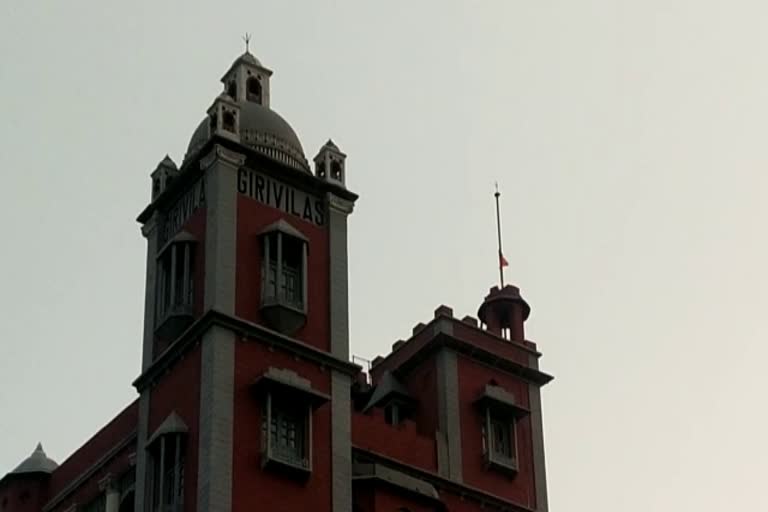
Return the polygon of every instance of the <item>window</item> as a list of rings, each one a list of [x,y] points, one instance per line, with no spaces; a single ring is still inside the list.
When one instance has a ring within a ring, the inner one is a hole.
[[[184,453],[181,433],[173,433],[163,435],[156,439],[150,449],[151,465],[150,503],[152,512],[181,512],[183,503],[184,475]]]
[[[161,334],[170,335],[179,334],[178,329],[185,327],[193,313],[194,293],[193,287],[194,261],[194,242],[188,238],[178,241],[174,241],[161,252],[158,262],[157,289],[157,329],[165,328]],[[185,324],[167,326],[168,323]],[[169,320],[177,320],[170,323]]]
[[[400,412],[399,407],[397,403],[391,403],[385,407],[385,420],[387,424],[395,426],[400,424]]]
[[[275,462],[297,470],[311,471],[310,454],[310,425],[311,409],[305,402],[286,399],[279,394],[267,393],[265,404],[262,416],[262,448],[265,465]]]
[[[285,405],[281,407],[272,406],[269,422],[269,443],[272,456],[298,466],[306,466],[305,431],[306,411]]]
[[[122,498],[120,503],[118,512],[134,512],[135,505],[135,491],[131,490]]]
[[[293,477],[304,478],[308,477],[312,469],[312,411],[329,401],[330,397],[314,389],[310,380],[289,369],[270,367],[251,385],[251,390],[261,403],[261,463],[263,468],[281,472]]]
[[[92,501],[88,503],[82,508],[82,512],[105,512],[106,504],[105,496],[106,495],[102,494]]]
[[[305,324],[307,307],[307,264],[308,242],[302,233],[282,219],[267,227],[261,234],[262,252],[261,293],[261,317],[269,327],[285,334],[291,335]]]
[[[118,482],[118,487],[120,494],[120,503],[118,512],[133,512],[134,508],[135,494],[135,470],[132,468],[121,476]]]
[[[482,425],[481,429],[483,454],[487,467],[512,475],[517,473],[517,448],[516,425],[518,420],[528,415],[529,411],[516,401],[514,394],[498,385],[495,380],[491,380],[483,389],[475,403],[482,415]]]
[[[411,416],[414,406],[413,399],[409,400],[390,400],[384,407],[384,411],[385,421],[388,425],[395,426],[401,425],[403,422]]]
[[[237,87],[235,82],[234,81],[230,81],[227,86],[227,93],[232,99],[236,99],[237,95]]]
[[[326,166],[325,162],[320,161],[322,162],[316,162],[316,173],[317,177],[321,178],[325,178],[326,176]]]
[[[275,231],[266,235],[263,239],[264,251],[263,289],[262,296],[263,304],[282,304],[301,311],[305,310],[306,254],[306,241],[281,231]]]
[[[222,129],[232,132],[236,132],[236,121],[235,114],[230,111],[224,111],[222,118]]]
[[[262,105],[262,87],[259,81],[256,77],[248,77],[246,84],[246,97],[247,101],[251,101]]]
[[[499,469],[506,469],[516,471],[517,467],[516,433],[515,422],[514,418],[495,414],[490,408],[486,413],[485,423],[482,428],[483,442],[483,449],[487,463]]]
[[[340,162],[333,160],[331,163],[331,178],[338,181],[343,181],[342,172],[342,167]]]

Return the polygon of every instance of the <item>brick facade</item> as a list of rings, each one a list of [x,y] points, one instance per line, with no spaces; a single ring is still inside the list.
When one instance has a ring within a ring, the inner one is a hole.
[[[358,197],[345,187],[345,156],[330,140],[320,151],[312,171],[292,128],[268,106],[270,71],[248,52],[236,60],[223,80],[226,93],[217,98],[193,137],[187,154],[178,168],[167,156],[153,173],[152,201],[139,216],[147,242],[147,300],[142,369],[134,383],[140,397],[57,467],[39,448],[29,459],[0,479],[0,512],[42,512],[267,511],[402,512],[504,510],[522,512],[547,511],[539,389],[552,378],[539,371],[536,345],[524,339],[523,324],[530,310],[515,287],[493,288],[478,313],[482,321],[454,318],[451,308],[439,306],[433,319],[414,328],[414,334],[363,369],[349,360],[347,276],[347,220]]]

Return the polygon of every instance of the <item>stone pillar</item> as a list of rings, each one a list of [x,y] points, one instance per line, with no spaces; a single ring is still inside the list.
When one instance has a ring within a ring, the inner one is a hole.
[[[437,379],[438,433],[437,431],[438,467],[438,473],[442,476],[457,482],[463,482],[461,431],[459,412],[458,366],[456,353],[448,349],[444,349],[437,353],[436,363]]]
[[[348,258],[347,235],[347,219],[353,208],[353,202],[341,198],[333,194],[328,194],[328,212],[329,216],[330,262],[329,276],[330,280],[330,302],[331,352],[335,357],[345,360],[349,360],[349,328],[348,299]]]
[[[98,482],[99,488],[105,495],[105,512],[119,512],[120,498],[120,493],[117,484],[110,473]]]
[[[150,367],[153,361],[154,337],[155,320],[156,312],[157,252],[159,248],[160,218],[156,211],[142,227],[142,233],[147,241],[147,250],[144,323],[142,361],[142,374]],[[145,448],[149,418],[149,409],[151,388],[148,387],[142,391],[139,400],[139,415],[137,433],[135,494],[135,512],[144,512],[144,504],[146,484],[147,455]]]
[[[201,342],[201,366],[198,456],[197,508],[209,512],[231,512],[232,472],[235,334],[216,325],[203,334]],[[244,156],[216,145],[210,153],[200,161],[205,173],[206,201],[205,275],[204,306],[206,310],[212,309],[228,315],[235,315],[235,289],[237,190],[237,171],[244,162]]]

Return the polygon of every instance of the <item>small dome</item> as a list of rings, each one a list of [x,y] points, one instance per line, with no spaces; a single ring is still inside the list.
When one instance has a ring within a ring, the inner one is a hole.
[[[13,474],[40,473],[51,474],[58,466],[58,464],[47,456],[43,449],[42,444],[39,442],[34,452],[10,473]]]
[[[298,137],[290,125],[278,114],[269,108],[250,101],[237,102],[240,109],[240,137],[241,143],[272,159],[303,171],[310,172],[301,144]],[[205,118],[200,124],[193,134],[188,147],[185,159],[191,156],[203,146],[209,140],[209,119]]]
[[[247,51],[236,59],[233,66],[239,62],[243,62],[251,65],[259,67],[263,67],[262,63],[253,55],[248,51]]]

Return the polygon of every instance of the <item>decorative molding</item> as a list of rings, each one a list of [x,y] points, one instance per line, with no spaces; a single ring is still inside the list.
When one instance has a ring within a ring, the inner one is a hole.
[[[117,483],[113,477],[111,473],[107,473],[106,475],[97,482],[99,490],[103,492],[117,491],[116,486]]]
[[[379,464],[433,485],[438,492],[445,491],[457,496],[464,501],[471,501],[477,503],[480,507],[505,512],[536,512],[532,508],[518,504],[468,485],[450,480],[430,471],[410,465],[374,452],[357,447],[353,445],[353,458],[356,463],[365,462]]]
[[[75,478],[56,495],[42,508],[42,512],[48,512],[55,508],[64,499],[76,490],[95,474],[101,468],[110,461],[121,451],[132,443],[138,438],[135,430],[126,437],[107,451],[104,455],[88,468]]]
[[[531,367],[512,360],[505,356],[481,347],[473,343],[450,334],[451,329],[446,323],[461,324],[469,328],[459,320],[440,317],[427,324],[419,333],[429,328],[431,336],[418,338],[418,334],[406,341],[405,346],[414,347],[413,352],[400,361],[401,349],[389,354],[374,365],[376,372],[384,371],[382,367],[394,372],[405,370],[417,364],[434,351],[442,347],[447,347],[487,365],[517,376],[528,382],[541,386],[553,380],[552,376],[538,370],[538,365]],[[539,353],[521,344],[514,344],[515,348],[534,356],[538,357]],[[511,343],[489,333],[481,331],[493,340],[507,344]]]
[[[347,215],[352,213],[354,206],[354,201],[344,199],[338,196],[333,193],[328,193],[328,201],[330,209]]]
[[[158,224],[158,215],[156,210],[149,218],[141,227],[141,232],[144,237],[148,239],[154,232],[155,234]]]
[[[210,152],[201,158],[200,161],[201,168],[206,169],[210,167],[215,161],[220,160],[236,168],[242,166],[245,162],[245,155],[228,149],[218,144],[215,144]]]
[[[340,359],[326,352],[257,324],[211,309],[184,331],[163,353],[158,356],[149,368],[136,378],[133,384],[139,392],[152,385],[158,380],[187,352],[198,343],[202,335],[214,326],[220,326],[234,332],[238,337],[243,338],[247,341],[254,341],[280,348],[295,354],[306,360],[335,369],[351,376],[357,375],[361,370],[360,366],[349,361]]]

